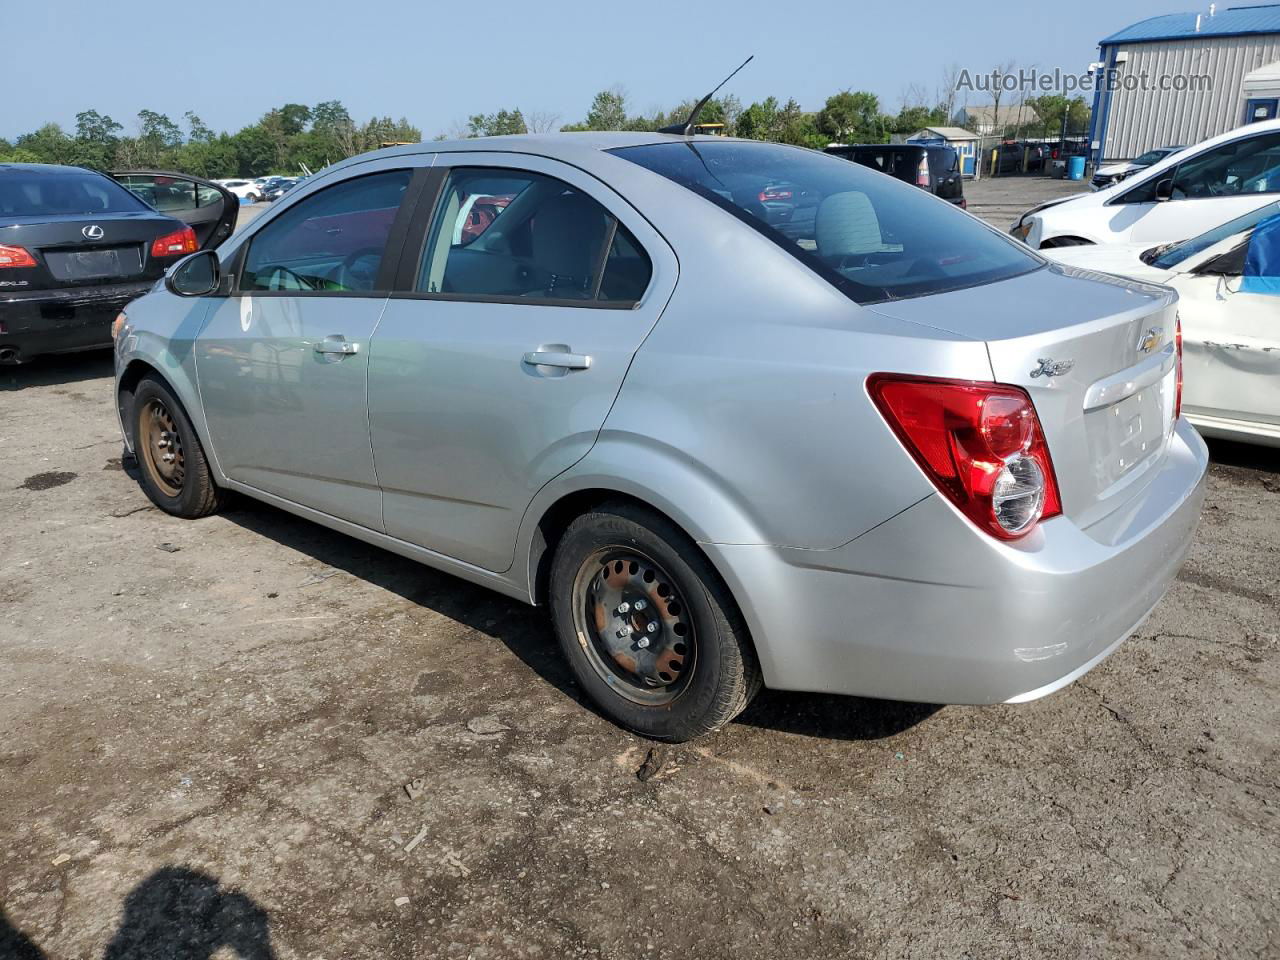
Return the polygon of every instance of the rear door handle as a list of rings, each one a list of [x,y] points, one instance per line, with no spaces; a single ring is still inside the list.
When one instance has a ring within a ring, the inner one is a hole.
[[[571,370],[584,370],[590,367],[592,358],[588,355],[554,351],[536,351],[524,353],[523,362],[530,365],[555,367]]]
[[[359,343],[348,341],[341,335],[331,335],[314,344],[315,353],[344,356],[357,354],[359,350]]]

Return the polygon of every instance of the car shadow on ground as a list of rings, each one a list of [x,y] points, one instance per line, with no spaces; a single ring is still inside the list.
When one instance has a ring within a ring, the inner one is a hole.
[[[323,563],[452,619],[501,642],[542,679],[585,708],[601,715],[581,691],[562,657],[546,610],[528,605],[279,510],[244,497],[237,497],[223,516],[240,527],[305,554]],[[764,690],[736,722],[744,725],[829,739],[868,740],[892,736],[925,720],[938,710],[938,706],[837,696],[777,692]]]
[[[271,942],[268,913],[249,896],[222,887],[216,878],[200,871],[179,867],[165,867],[150,875],[127,895],[120,926],[102,953],[103,960],[208,960],[216,953],[223,956],[228,951],[241,960],[272,960],[275,956]],[[45,955],[32,938],[15,927],[0,906],[0,956],[8,960],[45,960]]]
[[[114,358],[110,348],[57,356],[38,357],[27,363],[0,366],[0,392],[14,391],[40,386],[64,385],[89,380],[112,377],[114,372]]]
[[[1212,463],[1224,466],[1265,473],[1280,473],[1280,448],[1211,438],[1206,441],[1208,446]],[[1280,486],[1276,486],[1275,491],[1280,493]]]

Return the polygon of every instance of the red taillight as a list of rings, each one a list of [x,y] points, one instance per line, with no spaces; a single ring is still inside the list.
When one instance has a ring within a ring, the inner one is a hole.
[[[1175,315],[1176,371],[1176,381],[1174,418],[1176,422],[1181,413],[1183,390],[1183,339],[1180,315]]]
[[[919,162],[916,177],[916,185],[926,189],[930,187],[930,177],[927,156],[922,156]]]
[[[22,246],[0,244],[0,269],[9,268],[30,268],[38,266],[30,253]]]
[[[1005,541],[1028,534],[1041,519],[1061,514],[1061,503],[1048,447],[1030,396],[1020,388],[1001,384],[876,374],[868,379],[868,390],[882,415],[933,483],[972,521],[989,534]]]
[[[963,198],[959,201],[959,205],[961,209],[967,210],[967,200]]]
[[[197,238],[191,227],[185,226],[179,230],[155,239],[151,247],[151,257],[167,257],[196,252],[198,248]]]
[[[767,189],[761,191],[758,196],[759,201],[762,203],[770,201],[789,200],[794,196],[791,190],[771,190]]]

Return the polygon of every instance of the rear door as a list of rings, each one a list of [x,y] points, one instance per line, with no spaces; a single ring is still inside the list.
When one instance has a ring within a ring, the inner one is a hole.
[[[401,238],[416,181],[412,164],[429,163],[430,155],[363,163],[347,178],[311,191],[254,227],[223,270],[231,275],[234,291],[211,301],[208,317],[195,346],[200,392],[215,456],[228,477],[270,494],[376,530],[382,530],[381,499],[369,444],[366,387],[370,342],[384,308],[399,255]]]
[[[113,177],[155,209],[192,227],[201,249],[213,249],[220,245],[234,230],[240,204],[238,198],[219,184],[185,174],[150,171],[113,172]]]
[[[495,572],[510,568],[519,523],[535,492],[590,451],[636,350],[656,322],[676,283],[677,262],[666,242],[621,198],[581,170],[549,159],[493,153],[441,154],[419,207],[396,286],[373,341],[369,374],[369,416],[377,473],[384,491],[386,533]],[[485,217],[473,214],[483,204]]]

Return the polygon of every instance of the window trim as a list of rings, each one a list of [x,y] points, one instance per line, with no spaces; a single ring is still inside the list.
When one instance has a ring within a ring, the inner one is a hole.
[[[650,266],[648,282],[642,294],[634,300],[611,301],[598,299],[605,264],[621,218],[591,191],[556,174],[544,172],[525,166],[499,164],[491,161],[477,161],[432,166],[427,174],[417,199],[417,206],[406,228],[406,236],[395,273],[391,299],[519,305],[573,307],[582,309],[637,310],[646,301],[655,281],[654,257],[649,249],[631,228],[627,229]],[[577,299],[418,291],[415,287],[443,194],[451,173],[464,170],[496,170],[554,179],[587,196],[601,207],[612,221],[605,242],[602,246],[592,299]]]
[[[301,198],[295,206],[301,206],[310,200],[331,190],[359,180],[391,173],[408,173],[410,176],[384,245],[374,289],[366,291],[286,290],[263,290],[243,287],[244,267],[250,250],[262,232],[270,228],[276,217],[266,222],[238,247],[230,270],[231,288],[226,295],[233,298],[248,296],[257,297],[386,299],[393,292],[400,258],[395,251],[403,249],[419,197],[429,177],[430,168],[407,166],[369,171],[335,181]],[[295,205],[290,205],[280,216],[293,209]]]

